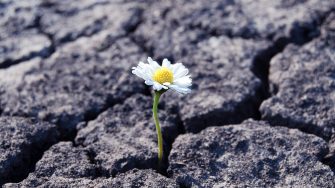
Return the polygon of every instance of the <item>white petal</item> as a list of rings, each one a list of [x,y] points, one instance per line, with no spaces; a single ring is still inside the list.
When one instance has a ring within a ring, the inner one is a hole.
[[[181,77],[186,76],[189,72],[187,68],[185,68],[185,66],[181,64],[180,64],[176,66],[175,66],[173,70],[174,70],[174,79],[177,79]]]
[[[168,89],[168,87],[161,84],[157,82],[154,82],[153,87],[154,90],[160,91],[162,89]]]
[[[132,68],[132,73],[136,75],[145,80],[152,80],[153,75],[159,65],[158,66],[157,62],[153,62],[152,59],[150,58],[151,59],[147,61],[152,61],[151,64],[147,63],[139,62],[138,66]]]
[[[145,80],[145,84],[150,86],[154,85],[154,82],[151,80]]]
[[[154,68],[148,64],[147,63],[144,69],[144,72],[151,78],[152,78],[155,71],[155,68]]]
[[[182,87],[190,87],[192,84],[192,78],[191,80],[190,75],[186,76],[184,76],[179,78],[173,81],[175,82],[172,84]]]
[[[175,75],[176,80],[178,78],[180,78],[185,76],[189,73],[188,69],[184,69],[180,68]]]
[[[147,60],[150,66],[156,70],[157,69],[161,67],[159,64],[150,57],[148,57]]]
[[[163,88],[162,87],[159,83],[155,82],[154,81],[153,88],[155,90],[159,91]]]
[[[182,87],[175,85],[170,85],[170,88],[178,92],[179,93],[183,94],[187,94],[191,92],[191,89],[190,89],[186,87]]]
[[[185,66],[181,63],[177,63],[172,65],[172,69],[173,73],[176,73],[176,70],[180,68],[180,67],[184,67]]]
[[[148,71],[148,70],[144,68],[145,69],[138,68],[140,69],[137,69],[133,70],[134,74],[135,74],[142,78],[146,80],[150,80],[152,78],[152,74],[149,72]]]
[[[139,68],[136,68],[132,70],[132,73],[145,80],[146,80],[150,79],[149,75],[146,73],[145,73],[143,69]]]
[[[172,70],[171,62],[169,60],[165,58],[164,60],[163,58],[162,67],[170,68],[168,69]]]

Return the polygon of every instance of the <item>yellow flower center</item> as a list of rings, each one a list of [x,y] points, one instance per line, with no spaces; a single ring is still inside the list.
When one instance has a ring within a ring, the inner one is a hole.
[[[172,83],[173,81],[173,72],[169,69],[165,67],[163,67],[158,69],[157,69],[155,73],[153,75],[153,80],[161,84],[168,82],[168,83]]]

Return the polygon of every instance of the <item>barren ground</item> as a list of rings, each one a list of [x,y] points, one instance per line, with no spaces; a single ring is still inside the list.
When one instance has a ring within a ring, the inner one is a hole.
[[[335,0],[140,0],[136,1],[124,0],[5,0],[0,3],[0,186],[7,187],[265,187],[335,187]],[[174,62],[182,62],[189,68],[193,79],[192,94],[183,96],[169,92],[163,95],[159,108],[165,147],[163,169],[157,169],[157,138],[151,114],[152,92],[140,79],[131,74],[131,68],[141,61],[145,61],[149,55],[160,62],[165,57]]]

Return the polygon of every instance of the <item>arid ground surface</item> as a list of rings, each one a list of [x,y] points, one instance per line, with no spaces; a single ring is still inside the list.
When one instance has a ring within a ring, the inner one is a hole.
[[[7,187],[212,187],[335,187],[335,1],[330,0],[137,0],[1,0],[0,6],[0,186]],[[164,58],[183,63],[189,68],[193,79],[192,93],[184,96],[169,92],[163,95],[159,108],[164,140],[164,166],[158,169],[156,132],[151,113],[152,91],[142,80],[131,74],[131,68],[141,61],[145,61],[149,55],[160,62]]]

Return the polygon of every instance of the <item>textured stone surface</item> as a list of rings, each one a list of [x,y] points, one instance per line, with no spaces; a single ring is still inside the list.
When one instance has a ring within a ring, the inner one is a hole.
[[[48,149],[44,154],[41,160],[36,164],[35,171],[29,174],[29,176],[23,181],[19,183],[15,184],[7,184],[3,187],[35,187],[39,186],[43,187],[80,186],[86,186],[91,184],[91,179],[97,175],[98,171],[95,165],[91,163],[88,153],[80,147],[74,147],[71,142],[61,142]]]
[[[247,38],[260,38],[274,40],[281,38],[291,38],[290,40],[299,43],[311,38],[318,34],[317,25],[321,23],[322,17],[335,7],[335,3],[330,0],[321,1],[317,0],[282,0],[278,1],[256,0],[244,0],[240,1],[228,0],[215,1],[217,0],[205,1],[188,0],[174,1],[168,0],[157,3],[153,3],[145,12],[144,17],[144,23],[141,24],[136,32],[137,39],[143,42],[144,46],[151,51],[156,57],[176,56],[177,59],[188,52],[184,50],[190,46],[183,44],[186,42],[193,42],[200,41],[208,35],[213,36],[226,35]]]
[[[71,142],[60,142],[49,149],[43,156],[43,157],[36,165],[35,171],[30,174],[25,180],[19,183],[13,183],[5,184],[4,187],[38,187],[36,186],[45,187],[119,187],[138,187],[142,186],[157,187],[176,187],[176,185],[172,179],[168,179],[152,170],[138,170],[136,169],[120,174],[113,178],[104,177],[96,178],[101,173],[96,164],[94,164],[88,151],[81,147],[74,147]]]
[[[10,37],[14,37],[24,31],[37,26],[37,22],[39,13],[38,6],[41,1],[39,0],[29,0],[21,1],[5,0],[0,2],[0,40]]]
[[[104,1],[93,1],[89,0],[78,6],[78,2],[67,3],[63,1],[57,2],[45,2],[44,5],[49,5],[44,9],[44,14],[41,18],[41,29],[52,37],[56,44],[72,41],[82,36],[89,36],[102,30],[110,27],[112,35],[124,35],[135,27],[140,22],[141,8],[137,3],[119,3]],[[54,6],[50,6],[51,3]]]
[[[130,70],[131,66],[135,65],[140,59],[145,59],[144,55],[138,47],[126,38],[116,39],[110,36],[108,30],[92,38],[83,38],[75,42],[61,48],[46,60],[38,61],[39,65],[28,65],[24,68],[18,69],[15,74],[22,75],[13,80],[13,84],[19,83],[17,87],[9,89],[10,81],[0,81],[2,92],[1,108],[4,114],[35,117],[52,122],[59,125],[64,135],[69,134],[73,134],[77,123],[93,117],[108,105],[116,103],[134,93],[138,93],[143,92],[144,88],[140,81],[131,76]],[[15,68],[2,71],[2,75],[10,75]]]
[[[32,30],[27,32],[23,32],[13,37],[0,40],[0,68],[7,67],[21,61],[24,61],[33,57],[45,57],[50,54],[51,48],[51,43],[49,39],[44,35],[39,34],[36,30]]]
[[[38,56],[40,57],[44,57],[50,54],[52,50],[51,42],[46,35],[39,32],[37,27],[38,25],[37,21],[39,13],[38,8],[39,0],[28,0],[24,1],[8,1],[0,2],[0,68],[4,68],[16,63]]]
[[[91,164],[88,153],[80,147],[73,147],[73,144],[70,142],[61,142],[51,147],[49,150],[47,150],[40,161],[36,164],[35,171],[29,176],[34,176],[42,181],[46,177],[57,176],[65,178],[74,178],[95,177],[97,173],[97,170],[94,164]]]
[[[227,187],[334,187],[335,156],[334,99],[335,26],[334,19],[335,2],[331,0],[210,0],[206,1],[186,0],[136,0],[82,0],[78,1],[60,0],[1,0],[0,5],[0,150],[3,154],[0,158],[0,188],[4,182],[7,187],[174,187],[182,186]],[[168,57],[173,63],[182,62],[189,69],[193,79],[192,94],[182,96],[169,92],[163,95],[160,105],[160,118],[163,129],[165,154],[164,165],[160,172],[168,177],[157,174],[157,138],[151,112],[152,99],[149,88],[138,78],[131,74],[131,67],[144,60],[149,56],[159,61]],[[250,122],[239,124],[248,118],[266,119],[272,127],[263,122]],[[173,146],[169,162],[167,158],[175,138],[186,132],[194,133],[180,136]],[[287,42],[302,46],[289,46],[281,53]],[[53,124],[38,123],[41,119]],[[259,108],[266,96],[270,98]],[[203,130],[210,126],[224,126]],[[319,136],[328,141],[328,148],[324,140],[315,136]],[[299,127],[300,131],[287,129]],[[268,71],[271,58],[270,76]],[[279,129],[276,125],[285,126]]]
[[[171,179],[169,179],[159,174],[158,174],[152,170],[139,170],[135,169],[124,173],[123,173],[119,175],[112,179],[105,180],[100,183],[97,184],[97,187],[116,187],[114,188],[124,187],[128,188],[133,187],[152,187],[173,188],[178,188],[179,186]]]
[[[199,43],[194,51],[180,60],[189,68],[193,81],[193,90],[191,94],[184,96],[170,93],[164,94],[163,100],[172,106],[178,104],[179,113],[187,132],[197,132],[209,126],[213,126],[223,124],[238,123],[249,117],[256,117],[258,105],[260,101],[263,87],[260,80],[255,75],[252,70],[259,59],[255,58],[260,54],[264,52],[269,46],[268,42],[262,41],[247,40],[241,39],[230,39],[226,37],[214,37],[203,42]]]
[[[96,187],[96,182],[86,178],[68,178],[56,177],[52,177],[48,179],[44,179],[42,184],[38,177],[28,177],[31,179],[27,179],[22,182],[18,183],[8,183],[3,186],[5,188],[12,188],[31,187],[41,187],[45,188],[49,187],[60,188],[80,187],[84,187],[91,188]],[[101,180],[99,179],[99,181],[103,181]]]
[[[37,184],[38,180],[35,176],[35,179],[30,181],[26,180],[20,183],[9,183],[4,185],[4,188],[35,187],[33,186],[62,188],[65,187],[76,187],[99,188],[107,188],[105,187],[117,188],[148,187],[174,188],[179,187],[174,181],[163,176],[157,173],[152,170],[139,170],[135,169],[119,175],[114,178],[97,178],[93,180],[86,178],[73,178],[51,177],[47,180],[46,178],[42,185],[38,183]]]
[[[301,47],[291,45],[286,48],[284,52],[273,58],[271,62],[269,81],[274,85],[275,95],[263,103],[260,109],[263,118],[270,121],[272,124],[298,128],[322,137],[328,140],[335,131],[335,50],[334,15],[326,24],[324,32],[322,36]]]
[[[157,141],[155,127],[152,118],[152,113],[151,109],[152,103],[152,98],[139,95],[128,98],[122,105],[117,105],[101,114],[96,120],[89,122],[87,126],[79,131],[77,135],[76,142],[86,147],[91,152],[98,164],[105,174],[112,175],[134,168],[157,168],[158,161],[157,158]],[[177,119],[172,113],[168,115],[165,111],[160,110],[159,115],[163,133],[163,137],[165,148],[167,153],[168,146],[177,135],[178,134]]]
[[[8,117],[4,116],[0,118],[0,185],[8,181],[15,181],[28,173],[30,169],[35,162],[45,149],[57,141],[59,135],[55,126],[47,123],[32,120],[18,117]]]
[[[41,62],[41,58],[35,58],[30,60],[5,69],[0,69],[0,73],[2,89],[3,93],[5,88],[6,90],[6,92],[15,92],[15,89],[20,85],[22,80],[23,80],[25,75],[31,70],[36,69],[38,68]]]
[[[320,161],[327,151],[327,146],[325,141],[315,136],[306,134],[294,129],[290,129],[277,127],[271,127],[264,122],[260,122],[249,120],[241,124],[228,126],[208,128],[198,134],[186,134],[178,137],[174,143],[173,148],[169,157],[170,163],[168,172],[175,178],[177,182],[187,187],[243,187],[247,186],[256,187],[335,187],[334,174],[329,167],[321,163]]]

